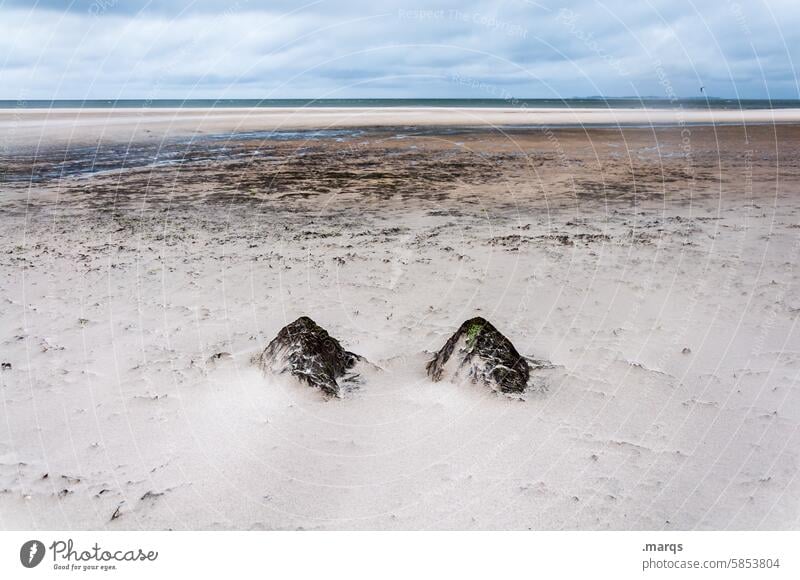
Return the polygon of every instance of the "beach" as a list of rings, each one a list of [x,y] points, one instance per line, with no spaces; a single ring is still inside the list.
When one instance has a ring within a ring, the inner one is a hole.
[[[563,127],[685,125],[759,124],[800,123],[800,109],[693,109],[681,107],[645,109],[639,108],[571,107],[567,108],[501,107],[304,107],[194,108],[189,106],[181,108],[116,108],[29,109],[21,108],[0,109],[0,130],[3,143],[16,146],[79,144],[90,142],[131,142],[150,141],[173,137],[240,132],[396,127],[478,127],[502,130],[511,127]]]
[[[797,529],[800,518],[800,270],[800,113],[796,109],[739,111],[446,109],[1,110],[0,223],[0,363],[0,529],[133,529],[764,530]],[[522,397],[508,397],[477,383],[429,380],[425,365],[463,321],[475,316],[488,318],[524,355],[546,362]],[[342,399],[331,399],[291,377],[266,374],[252,362],[282,327],[306,314],[372,366]]]

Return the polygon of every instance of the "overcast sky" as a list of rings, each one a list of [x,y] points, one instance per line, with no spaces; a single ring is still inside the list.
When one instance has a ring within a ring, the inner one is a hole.
[[[749,98],[799,98],[796,66],[800,66],[800,2],[796,0],[659,0],[481,1],[386,2],[379,0],[305,1],[209,0],[184,1],[94,0],[21,2],[0,0],[0,99],[111,98],[317,98],[440,97],[498,98],[604,96],[700,96],[701,85],[710,96]]]

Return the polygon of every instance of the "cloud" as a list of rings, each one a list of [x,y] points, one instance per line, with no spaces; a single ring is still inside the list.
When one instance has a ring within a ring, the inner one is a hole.
[[[445,1],[414,4],[375,1],[259,2],[253,0],[168,2],[75,0],[65,9],[62,2],[39,1],[32,9],[17,0],[0,5],[0,98],[164,98],[461,97],[563,97],[604,94],[609,95],[697,96],[702,84],[711,95],[747,98],[799,98],[795,66],[800,63],[800,8],[786,0],[745,2],[724,1],[708,7],[686,0],[654,0],[637,4],[622,0],[557,2],[553,0],[489,2]]]

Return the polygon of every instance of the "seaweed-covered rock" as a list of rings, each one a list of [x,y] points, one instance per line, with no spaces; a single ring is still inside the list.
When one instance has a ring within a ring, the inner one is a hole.
[[[495,389],[505,393],[521,393],[526,389],[530,374],[528,362],[515,348],[511,342],[490,323],[481,317],[477,317],[464,322],[427,365],[427,374],[435,381],[440,380],[445,372],[449,374],[458,375],[465,371],[473,381],[479,381]]]
[[[262,369],[270,372],[283,373],[287,372],[330,395],[338,397],[342,394],[338,380],[346,376],[348,371],[362,358],[358,355],[344,350],[338,340],[330,336],[327,331],[319,326],[310,317],[302,316],[282,329],[257,358],[257,362]]]

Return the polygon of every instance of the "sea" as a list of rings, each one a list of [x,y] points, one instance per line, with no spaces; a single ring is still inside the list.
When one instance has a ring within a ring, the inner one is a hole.
[[[376,108],[411,107],[530,108],[572,109],[577,108],[664,108],[687,109],[723,109],[732,110],[800,108],[800,99],[731,99],[710,97],[671,99],[651,97],[636,98],[630,97],[582,97],[557,99],[538,98],[524,99],[468,99],[456,98],[436,99],[432,98],[412,99],[101,99],[79,100],[0,100],[0,109],[32,108],[37,109],[75,108],[136,108],[283,108],[324,107],[354,108],[359,107]]]

